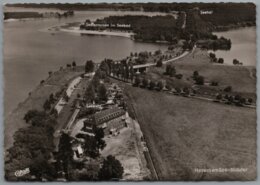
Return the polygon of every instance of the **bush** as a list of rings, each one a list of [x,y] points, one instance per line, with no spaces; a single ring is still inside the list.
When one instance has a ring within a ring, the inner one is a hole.
[[[156,50],[154,54],[156,55],[160,55],[162,53],[161,50]]]
[[[106,88],[104,84],[100,84],[98,88],[98,94],[97,92],[99,100],[106,101],[107,99],[107,92]]]
[[[159,81],[157,85],[157,88],[159,91],[163,89],[163,85],[162,81]]]
[[[236,59],[233,59],[233,63],[234,65],[238,65],[239,63],[240,62]]]
[[[198,71],[194,71],[193,74],[193,78],[195,79],[199,76],[199,72]]]
[[[177,74],[174,76],[178,79],[182,79],[183,75],[181,74]]]
[[[224,88],[224,91],[227,92],[231,92],[232,90],[232,86],[226,86],[228,87]]]
[[[214,81],[212,81],[211,84],[211,86],[218,86],[218,82]]]
[[[220,94],[219,93],[216,97],[217,100],[221,100],[222,99],[222,95]]]
[[[137,87],[139,86],[141,81],[139,77],[136,77],[134,81],[134,84],[133,85]]]
[[[94,68],[94,64],[92,60],[88,60],[85,65],[85,71],[86,73],[91,72],[93,72]]]
[[[209,53],[210,58],[212,59],[216,58],[216,55],[213,53]]]
[[[152,90],[154,89],[155,85],[156,85],[154,81],[151,80],[149,84],[149,89]]]
[[[196,83],[196,84],[200,85],[204,85],[204,77],[203,76],[199,76],[195,79]]]
[[[223,58],[219,58],[218,61],[218,63],[223,64],[224,63],[224,59]]]
[[[165,88],[169,90],[173,89],[172,88],[169,84],[166,84]]]
[[[246,100],[250,103],[253,103],[253,99],[252,98],[248,98],[248,100]]]
[[[147,87],[148,83],[148,80],[145,78],[143,78],[142,83],[143,87]]]
[[[163,64],[161,60],[159,60],[158,62],[157,60],[156,67],[162,67]]]
[[[46,100],[43,106],[43,107],[45,111],[50,110],[51,106],[51,104],[49,100]]]
[[[166,66],[166,70],[165,73],[166,75],[170,75],[171,77],[175,75],[176,72],[175,67],[169,64]]]

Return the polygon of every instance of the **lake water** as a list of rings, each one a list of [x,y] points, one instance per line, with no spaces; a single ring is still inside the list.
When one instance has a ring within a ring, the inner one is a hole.
[[[40,82],[40,81],[48,76],[48,72],[51,71],[58,70],[60,66],[64,66],[74,60],[79,64],[84,64],[86,60],[91,59],[96,62],[99,62],[105,58],[110,58],[117,59],[122,58],[130,54],[130,52],[150,51],[154,51],[159,49],[163,50],[168,47],[165,45],[142,43],[135,42],[127,38],[107,36],[81,36],[77,34],[61,32],[53,35],[48,32],[41,31],[47,28],[58,25],[71,22],[81,22],[87,19],[93,20],[111,15],[136,14],[156,15],[157,13],[102,11],[85,11],[83,12],[76,12],[74,17],[60,19],[60,20],[54,18],[23,21],[4,22],[4,58],[4,113],[5,116],[11,112],[15,107],[27,97],[29,92],[33,90]],[[6,10],[10,11],[18,10],[14,8]],[[36,11],[26,9],[23,11]]]
[[[225,64],[229,64],[233,65],[233,59],[237,59],[241,62],[243,62],[243,65],[250,66],[256,66],[256,27],[245,27],[247,28],[242,28],[234,30],[232,30],[224,32],[219,32],[213,33],[220,37],[221,36],[231,39],[232,45],[231,50],[227,51],[221,50],[216,51],[215,53],[217,58],[223,58]]]

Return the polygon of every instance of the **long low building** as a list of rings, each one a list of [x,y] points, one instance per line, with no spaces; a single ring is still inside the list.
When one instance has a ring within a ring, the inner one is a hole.
[[[103,128],[106,135],[113,133],[115,130],[119,130],[127,126],[125,119],[126,117],[126,113],[123,109],[116,107],[115,107],[102,111],[98,112],[88,118],[84,121],[84,126],[83,130],[93,126],[94,125],[95,125],[100,128]]]

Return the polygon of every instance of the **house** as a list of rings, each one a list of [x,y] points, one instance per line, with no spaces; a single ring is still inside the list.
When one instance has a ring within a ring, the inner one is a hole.
[[[110,134],[112,130],[119,130],[127,126],[125,119],[125,116],[126,112],[122,109],[118,107],[114,106],[114,107],[96,113],[88,118],[84,121],[84,128],[90,128],[94,125],[93,124],[100,128],[103,128],[104,130],[105,135],[106,135]],[[88,132],[91,132],[89,129]]]

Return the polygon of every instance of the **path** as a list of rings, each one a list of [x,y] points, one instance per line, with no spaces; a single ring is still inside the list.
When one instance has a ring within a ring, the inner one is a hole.
[[[79,84],[82,79],[81,77],[76,77],[69,85],[66,91],[66,92],[68,96],[69,98],[73,92],[78,84]],[[63,98],[62,96],[56,105],[55,104],[55,109],[56,109],[58,114],[60,113],[64,106],[65,104],[66,106],[66,102]]]

